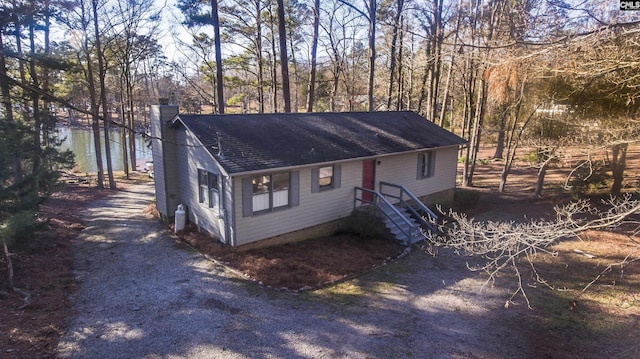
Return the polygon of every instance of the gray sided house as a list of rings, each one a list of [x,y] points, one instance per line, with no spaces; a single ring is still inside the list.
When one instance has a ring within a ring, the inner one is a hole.
[[[383,209],[386,204],[403,204],[409,196],[430,202],[451,199],[455,187],[458,150],[466,141],[412,112],[232,114],[222,115],[179,115],[177,105],[152,106],[152,139],[157,208],[164,220],[170,220],[179,203],[186,205],[189,221],[234,247],[268,239],[272,242],[324,235],[339,228],[356,207],[376,203]],[[397,214],[406,215],[404,210],[391,208],[387,217]],[[399,224],[391,232],[405,232]]]

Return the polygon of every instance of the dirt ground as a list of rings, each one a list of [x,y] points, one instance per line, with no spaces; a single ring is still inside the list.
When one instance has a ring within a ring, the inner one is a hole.
[[[563,241],[556,246],[557,256],[540,255],[536,268],[547,282],[548,287],[529,275],[525,287],[535,309],[531,310],[524,305],[513,306],[510,310],[516,313],[507,317],[508,324],[537,343],[537,358],[607,357],[614,355],[625,358],[640,357],[640,274],[640,261],[626,265],[618,264],[640,258],[640,246],[637,235],[619,232],[587,232],[582,238]],[[76,214],[89,202],[109,194],[82,184],[70,184],[42,207],[42,215],[50,220],[50,229],[38,235],[28,247],[14,250],[15,284],[30,295],[28,306],[22,295],[6,291],[6,271],[4,262],[0,263],[0,332],[8,334],[0,337],[0,356],[43,358],[53,357],[56,346],[67,325],[66,319],[73,313],[67,296],[75,291],[75,281],[71,272],[73,264],[70,241],[84,227]],[[184,240],[228,266],[267,286],[294,289],[316,286],[353,276],[397,257],[403,249],[387,241],[361,241],[351,236],[332,237],[278,248],[257,250],[241,253],[217,247],[193,233]],[[570,201],[573,195],[560,187],[569,172],[571,158],[549,171],[546,188],[542,198],[532,198],[536,171],[523,161],[518,162],[510,175],[506,193],[497,195],[496,190],[502,162],[490,159],[492,148],[482,150],[473,189],[467,190],[477,194],[477,200],[465,205],[465,212],[482,220],[517,220],[553,216],[553,206]],[[628,154],[626,183],[632,185],[640,182],[640,147],[631,147]],[[275,268],[286,269],[287,276],[270,276]],[[509,286],[510,274],[504,274],[499,284]],[[589,258],[575,250],[593,254],[596,258]]]
[[[75,280],[71,270],[73,263],[71,240],[85,227],[77,215],[87,203],[107,195],[108,191],[100,191],[86,184],[82,185],[70,184],[62,191],[55,194],[41,207],[41,216],[50,221],[48,230],[38,233],[27,245],[14,249],[12,257],[15,275],[14,284],[28,295],[27,297],[17,292],[7,291],[7,271],[4,256],[0,261],[0,333],[0,356],[21,353],[18,357],[31,358],[45,358],[52,357],[58,341],[65,329],[66,318],[72,314],[67,295],[75,291]]]

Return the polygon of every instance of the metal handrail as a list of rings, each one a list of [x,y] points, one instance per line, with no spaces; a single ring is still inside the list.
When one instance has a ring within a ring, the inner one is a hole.
[[[391,202],[378,192],[373,190],[360,187],[356,186],[354,193],[354,208],[358,207],[356,206],[357,202],[359,201],[363,203],[369,203],[374,205],[374,208],[378,209],[388,217],[391,221],[407,238],[410,241],[414,234],[413,231],[419,230],[419,226],[414,223],[410,221],[403,215],[400,212]],[[408,233],[394,220],[391,217],[381,206],[378,201],[382,201],[386,205],[406,223],[412,230],[412,232]],[[361,198],[357,196],[358,191],[372,193],[374,198],[370,201],[366,201]]]
[[[415,202],[418,207],[429,216],[432,221],[437,221],[438,217],[435,213],[431,210],[411,192],[402,185],[381,181],[380,182],[380,193],[382,196],[386,196],[398,199],[402,208],[406,208],[424,225],[433,231],[437,231],[437,227],[423,218],[404,198],[403,194],[406,193],[409,198]],[[400,196],[396,196],[383,191],[383,186],[394,187],[400,189]]]

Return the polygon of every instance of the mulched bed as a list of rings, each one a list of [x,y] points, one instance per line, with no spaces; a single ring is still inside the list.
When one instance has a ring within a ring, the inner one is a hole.
[[[243,275],[265,286],[279,289],[296,290],[314,289],[362,273],[396,258],[402,253],[405,247],[396,242],[386,239],[363,239],[351,234],[343,234],[281,245],[272,247],[243,250],[223,245],[212,238],[191,228],[180,234],[180,238],[210,258]]]

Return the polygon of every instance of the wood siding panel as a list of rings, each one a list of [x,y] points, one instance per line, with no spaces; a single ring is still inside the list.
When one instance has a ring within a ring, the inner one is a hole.
[[[457,147],[438,149],[435,154],[435,161],[434,176],[422,179],[416,179],[418,168],[417,164],[420,153],[414,153],[391,156],[380,158],[380,162],[377,166],[376,171],[376,190],[379,190],[379,182],[384,181],[402,185],[419,197],[449,189],[454,188],[456,183],[457,160],[458,152]]]
[[[351,214],[353,207],[354,186],[361,186],[362,165],[360,160],[342,164],[340,177],[341,183],[339,188],[312,193],[312,167],[299,169],[299,206],[291,208],[281,209],[268,213],[258,214],[248,217],[242,217],[242,207],[238,205],[235,208],[235,215],[236,245],[244,244],[313,226],[345,217]],[[234,200],[236,204],[242,204],[242,190],[236,190]],[[236,188],[242,189],[242,178],[235,177],[233,182]]]
[[[226,179],[220,170],[217,163],[190,132],[185,131],[184,127],[180,127],[177,131],[178,155],[178,170],[181,180],[179,186],[179,197],[180,203],[186,204],[189,220],[202,229],[214,235],[224,242],[228,240],[225,236],[224,220],[233,220],[230,218],[225,218],[225,210],[220,206],[231,203],[223,197],[230,198],[230,194],[225,192],[231,192],[231,187],[223,183]],[[219,177],[219,194],[222,199],[215,207],[209,208],[208,203],[199,203],[198,169],[202,169],[212,173],[216,173]]]
[[[339,219],[350,215],[353,208],[354,187],[362,185],[363,160],[341,163],[341,187],[326,191],[312,192],[312,173],[315,167],[307,167],[299,169],[300,179],[299,193],[300,201],[298,207],[277,210],[273,212],[243,217],[242,198],[242,177],[233,177],[234,193],[235,245],[245,244]],[[455,187],[458,149],[454,147],[437,150],[434,177],[416,180],[418,153],[404,154],[379,158],[379,164],[376,163],[376,190],[378,190],[380,180],[403,185],[418,196],[422,196],[435,193]]]

